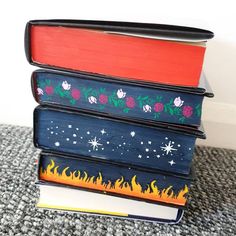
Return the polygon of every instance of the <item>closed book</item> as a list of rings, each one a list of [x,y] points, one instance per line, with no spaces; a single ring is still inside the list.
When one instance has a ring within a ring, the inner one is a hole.
[[[196,88],[181,87],[158,84],[147,84],[133,83],[126,81],[120,81],[106,77],[91,75],[70,73],[44,70],[36,70],[32,75],[32,89],[34,97],[39,104],[46,105],[65,107],[78,110],[85,110],[92,111],[117,117],[124,117],[132,119],[144,120],[154,122],[166,122],[187,125],[200,126],[202,109],[202,104],[204,96],[211,97],[214,96],[206,82],[204,74],[202,74],[200,87]]]
[[[126,164],[188,175],[190,171],[196,137],[205,138],[204,134],[201,130],[188,127],[169,125],[171,124],[154,124],[134,122],[122,119],[118,119],[82,112],[39,106],[34,110],[34,143],[36,147],[54,152],[69,154],[82,157],[83,156],[96,160],[105,160],[109,162],[124,163]]]
[[[157,203],[174,206],[185,206],[187,202],[187,196],[192,178],[192,175],[186,176],[173,174],[168,172],[158,171],[153,171],[145,169],[135,168],[131,165],[130,166],[113,164],[100,161],[95,161],[90,159],[78,158],[50,153],[42,153],[39,161],[38,176],[38,180],[71,186],[78,188],[87,189],[105,194],[129,198],[153,203]]]
[[[138,81],[197,87],[200,79],[205,51],[205,42],[209,39],[213,37],[213,33],[209,31],[195,28],[176,26],[153,24],[140,23],[118,22],[71,20],[37,20],[28,22],[26,27],[25,42],[26,55],[29,62],[35,65],[42,67],[74,71],[79,71],[110,76],[117,78],[121,78]]]
[[[167,206],[128,199],[96,193],[87,191],[48,184],[44,184],[40,183],[38,185],[40,189],[40,197],[36,207],[47,209],[59,210],[77,212],[89,214],[131,219],[173,224],[178,223],[181,219],[183,215],[183,209]]]

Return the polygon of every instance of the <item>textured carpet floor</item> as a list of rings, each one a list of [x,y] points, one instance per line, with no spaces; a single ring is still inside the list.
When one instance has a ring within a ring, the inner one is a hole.
[[[37,188],[34,184],[36,177],[36,163],[39,153],[32,145],[32,130],[28,128],[14,126],[0,125],[0,235],[66,235],[152,235],[236,235],[236,205],[235,201],[236,194],[235,181],[236,151],[212,148],[197,147],[195,151],[196,181],[191,189],[191,200],[189,205],[181,222],[177,225],[163,225],[138,221],[126,220],[104,217],[81,215],[74,213],[55,212],[46,210],[40,210],[35,208],[35,204],[39,193]]]

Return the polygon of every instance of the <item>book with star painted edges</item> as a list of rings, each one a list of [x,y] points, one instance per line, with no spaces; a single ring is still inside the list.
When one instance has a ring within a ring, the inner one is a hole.
[[[153,171],[140,168],[136,168],[131,165],[121,165],[77,157],[67,156],[62,154],[42,153],[39,161],[38,176],[38,180],[42,182],[55,183],[61,185],[72,186],[79,189],[85,189],[96,192],[111,195],[149,202],[178,207],[184,207],[187,202],[187,197],[192,177],[192,173],[187,176],[174,174],[169,172],[157,171]]]
[[[204,133],[199,129],[192,128],[187,126],[179,126],[168,124],[153,124],[142,122],[131,121],[123,119],[119,119],[88,113],[44,106],[38,106],[34,112],[34,142],[35,146],[49,152],[61,153],[83,158],[89,158],[92,160],[102,160],[107,162],[125,164],[129,166],[134,166],[155,170],[160,170],[180,174],[188,175],[190,171],[196,137],[205,138]]]
[[[82,213],[87,214],[119,218],[149,221],[163,223],[174,224],[178,223],[181,219],[184,213],[183,209],[167,206],[145,202],[103,194],[77,189],[45,183],[38,183],[40,191],[40,195],[37,207],[45,209],[69,211]]]
[[[99,76],[44,70],[36,70],[32,75],[31,81],[33,94],[36,101],[42,105],[59,106],[79,110],[86,110],[106,114],[117,117],[125,117],[128,119],[133,119],[144,120],[154,122],[165,122],[196,126],[200,126],[201,120],[202,103],[205,96],[212,97],[213,95],[209,86],[203,73],[201,77],[201,82],[198,88],[182,87],[172,86],[160,84],[152,84],[147,85],[125,81],[119,81],[111,78]]]
[[[26,27],[25,36],[25,49],[27,58],[30,63],[40,67],[89,73],[100,74],[116,78],[122,78],[129,81],[139,81],[145,83],[159,83],[183,86],[198,87],[206,46],[206,41],[214,36],[212,32],[200,29],[187,27],[155,24],[105,21],[73,20],[35,20],[28,23]]]

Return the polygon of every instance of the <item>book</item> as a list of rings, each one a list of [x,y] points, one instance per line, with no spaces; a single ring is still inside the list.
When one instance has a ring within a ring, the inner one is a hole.
[[[31,81],[33,94],[35,99],[39,104],[44,105],[57,106],[79,110],[86,110],[117,117],[125,117],[125,118],[142,120],[154,122],[166,122],[187,125],[200,126],[201,120],[202,103],[205,96],[212,98],[213,94],[207,83],[204,74],[202,74],[201,83],[198,88],[181,87],[158,84],[146,84],[134,83],[126,81],[119,81],[111,78],[100,76],[77,73],[78,74],[46,70],[37,70],[32,73]]]
[[[190,171],[196,137],[205,138],[204,132],[199,129],[188,127],[169,125],[171,124],[156,124],[142,123],[92,114],[85,112],[81,112],[43,106],[38,106],[34,112],[34,143],[36,147],[54,152],[83,157],[89,157],[94,160],[104,160],[119,163],[125,163],[131,165],[145,167],[151,169],[159,170],[188,175]]]
[[[195,28],[141,23],[94,21],[86,21],[80,20],[76,21],[66,20],[38,20],[28,22],[25,35],[25,49],[27,58],[30,63],[41,67],[83,72],[111,76],[115,78],[120,78],[137,81],[197,87],[199,82],[205,51],[205,42],[209,39],[213,37],[213,33],[209,31]]]
[[[39,183],[38,185],[40,189],[40,196],[36,207],[47,209],[59,210],[77,212],[95,215],[109,216],[114,217],[157,222],[173,224],[178,223],[181,219],[183,215],[183,209],[167,206],[128,199],[112,196],[91,192],[83,190],[76,189],[53,185]]]
[[[55,183],[63,185],[72,186],[81,189],[85,189],[106,194],[111,195],[154,203],[158,203],[173,206],[182,207],[187,204],[187,197],[189,190],[191,181],[193,178],[192,173],[188,176],[172,174],[172,173],[161,171],[152,171],[148,169],[135,168],[131,165],[123,165],[111,164],[111,163],[82,158],[76,158],[60,154],[48,153],[43,152],[40,156],[38,168],[38,177],[39,181],[44,182]]]

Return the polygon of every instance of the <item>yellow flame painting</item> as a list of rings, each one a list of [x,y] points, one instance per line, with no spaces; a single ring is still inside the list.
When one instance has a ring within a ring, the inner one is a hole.
[[[48,181],[65,184],[73,186],[113,193],[115,193],[138,198],[167,203],[184,206],[187,200],[184,194],[188,193],[188,189],[187,185],[181,190],[176,195],[170,186],[165,189],[159,190],[156,184],[156,180],[151,181],[145,189],[138,183],[136,175],[133,176],[130,183],[125,181],[123,175],[113,183],[109,180],[107,182],[103,181],[103,175],[99,172],[97,177],[93,176],[89,176],[87,172],[84,171],[82,175],[80,171],[69,172],[67,175],[69,167],[64,168],[60,174],[58,171],[59,166],[56,166],[54,161],[52,159],[44,171],[42,167],[40,169],[40,179],[43,180]]]

